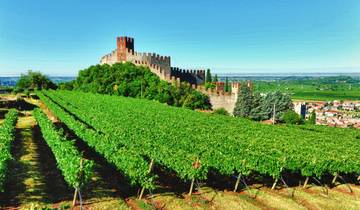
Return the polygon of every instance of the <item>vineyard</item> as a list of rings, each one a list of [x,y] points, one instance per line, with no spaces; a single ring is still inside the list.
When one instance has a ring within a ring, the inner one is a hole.
[[[266,125],[244,119],[198,112],[182,108],[173,107],[153,101],[73,91],[58,91],[37,91],[38,99],[26,99],[35,105],[31,112],[18,110],[8,109],[0,126],[0,201],[0,206],[13,207],[22,204],[27,209],[31,203],[37,200],[41,204],[65,202],[65,208],[79,204],[83,207],[91,209],[98,204],[101,210],[117,205],[120,209],[236,209],[327,209],[332,206],[345,206],[349,209],[356,209],[360,189],[357,185],[360,172],[360,133],[356,130],[304,125]],[[35,159],[27,159],[31,152]],[[22,132],[32,131],[31,136]],[[61,203],[55,206],[63,209]],[[53,198],[40,198],[45,195]],[[23,130],[24,122],[28,126]],[[42,185],[51,185],[49,189]],[[119,202],[119,198],[126,199]]]
[[[35,118],[39,125],[44,138],[46,142],[49,146],[56,159],[56,160],[66,182],[75,189],[78,189],[87,183],[92,175],[92,169],[93,163],[87,160],[83,160],[83,158],[79,152],[72,143],[75,143],[64,138],[60,132],[56,130],[55,126],[53,124],[43,112],[39,109],[35,109],[34,114]]]
[[[17,116],[18,114],[16,110],[11,110],[6,114],[5,119],[3,123],[0,127],[0,192],[4,192],[4,183],[6,179],[8,162],[11,158],[11,144],[14,139],[14,136],[15,124],[17,120]]]
[[[65,123],[71,128],[75,130],[75,123],[88,129],[90,128],[103,137],[98,138],[96,147],[109,147],[132,154],[137,160],[127,158],[119,159],[119,171],[127,175],[131,181],[149,189],[155,188],[152,181],[157,175],[148,174],[150,159],[157,165],[174,172],[177,176],[186,181],[205,180],[211,170],[224,176],[247,176],[253,173],[273,177],[275,184],[286,173],[300,173],[304,178],[309,177],[320,178],[326,175],[350,175],[356,178],[360,172],[360,151],[359,132],[354,130],[334,129],[328,132],[331,129],[310,127],[280,127],[259,124],[242,119],[237,119],[220,116],[215,116],[167,106],[154,102],[135,99],[69,91],[48,91],[38,94],[43,102]],[[136,170],[143,176],[134,176],[130,173],[135,169],[120,166],[127,165],[137,166]],[[134,164],[139,160],[144,164]],[[104,148],[102,153],[109,149]],[[102,146],[103,141],[107,144]],[[101,148],[96,148],[100,152]]]

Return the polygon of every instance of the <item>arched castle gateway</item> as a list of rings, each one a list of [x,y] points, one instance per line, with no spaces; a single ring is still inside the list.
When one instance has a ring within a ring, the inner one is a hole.
[[[239,90],[240,90],[240,83],[236,82],[231,83],[231,92],[224,92],[224,82],[215,82],[216,88],[211,90],[205,90],[203,85],[205,81],[205,70],[194,70],[182,69],[175,67],[171,67],[171,60],[170,56],[163,56],[153,53],[142,53],[134,51],[134,39],[129,37],[117,37],[116,42],[117,48],[110,53],[104,56],[100,60],[100,64],[107,64],[111,65],[120,62],[130,62],[136,65],[141,65],[146,66],[161,79],[177,85],[181,82],[188,82],[194,88],[209,96],[213,109],[224,108],[230,113],[233,113]],[[247,86],[252,87],[251,81],[248,81]]]

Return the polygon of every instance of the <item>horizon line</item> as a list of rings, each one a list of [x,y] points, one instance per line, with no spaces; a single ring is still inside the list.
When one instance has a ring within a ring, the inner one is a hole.
[[[358,72],[351,72],[353,71],[347,72],[321,72],[318,71],[314,72],[211,72],[213,76],[214,75],[217,74],[218,76],[227,75],[232,75],[237,76],[235,75],[255,76],[262,76],[260,75],[267,76],[272,76],[268,74],[277,74],[273,76],[279,76],[283,75],[285,76],[289,75],[294,76],[302,76],[319,75],[323,74],[324,75],[336,75],[340,76],[343,74],[359,74],[360,77],[360,71]],[[48,74],[44,74],[45,76],[52,77],[76,77],[79,75],[64,75]],[[0,77],[19,77],[22,75],[20,74],[12,74],[14,75],[8,74],[9,75],[4,74],[6,75],[0,75]]]

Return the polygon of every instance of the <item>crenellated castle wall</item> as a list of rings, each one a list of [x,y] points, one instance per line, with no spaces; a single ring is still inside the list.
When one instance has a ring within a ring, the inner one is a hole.
[[[118,62],[130,62],[136,65],[141,65],[149,67],[151,71],[164,80],[174,83],[178,84],[181,82],[187,82],[191,84],[200,85],[204,83],[205,77],[205,71],[201,70],[184,70],[177,68],[171,68],[171,60],[170,56],[162,56],[158,54],[154,53],[142,53],[134,51],[134,39],[129,37],[117,37],[117,48],[110,53],[104,56],[100,60],[100,64],[107,64],[112,65]]]
[[[110,53],[105,55],[106,56],[101,57],[100,62],[100,64],[107,64],[112,65],[118,62],[117,57],[117,52],[118,51],[114,50]]]
[[[130,62],[138,66],[145,66],[147,67],[162,80],[166,81],[175,85],[179,85],[180,83],[185,81],[191,84],[192,87],[209,96],[213,109],[225,108],[228,112],[232,114],[235,106],[240,88],[240,83],[235,82],[231,84],[231,92],[224,92],[224,82],[219,82],[215,83],[215,89],[211,89],[205,90],[204,86],[202,86],[205,82],[205,70],[192,70],[182,69],[175,67],[171,67],[171,60],[170,56],[163,56],[153,53],[142,53],[134,51],[134,39],[127,37],[117,37],[117,48],[110,53],[100,58],[100,64],[107,64],[112,65],[119,62]],[[252,89],[252,83],[248,82],[248,86]]]
[[[198,86],[197,89],[198,90],[203,93],[209,96],[210,102],[212,104],[212,108],[213,110],[221,108],[223,108],[231,114],[233,114],[234,109],[238,98],[238,94],[241,88],[241,84],[238,82],[232,82],[231,85],[231,90],[230,92],[226,92],[224,91],[225,83],[223,82],[217,82],[215,83],[216,87],[214,89],[210,89],[206,90],[203,86]],[[247,81],[247,85],[251,90],[253,86],[253,85],[251,81]]]
[[[127,61],[134,63],[137,62],[143,62],[147,64],[148,65],[153,65],[157,66],[162,69],[165,73],[170,75],[170,71],[171,65],[170,56],[162,56],[158,54],[152,53],[143,53],[135,52],[131,50],[129,50],[126,55],[127,59]]]
[[[180,78],[181,81],[186,81],[191,84],[200,85],[204,84],[205,80],[205,70],[190,70],[182,69],[175,67],[171,67],[170,71],[172,76],[175,76],[176,78]]]

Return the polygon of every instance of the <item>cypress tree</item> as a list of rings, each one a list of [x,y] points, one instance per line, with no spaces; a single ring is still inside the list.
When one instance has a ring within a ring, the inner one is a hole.
[[[252,108],[252,102],[253,98],[250,90],[246,85],[242,85],[240,90],[239,93],[238,97],[234,110],[234,116],[240,117],[244,117],[248,118],[250,116]]]
[[[225,82],[225,92],[229,92],[230,91],[229,88],[229,84],[228,77],[226,77]]]
[[[216,73],[213,79],[213,82],[218,82],[218,77]]]
[[[212,78],[211,74],[210,69],[207,69],[206,76],[206,80],[205,78],[206,82],[207,83],[211,83],[212,82]]]
[[[316,115],[315,110],[313,110],[310,116],[308,121],[310,122],[308,123],[315,125],[316,123]]]

